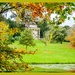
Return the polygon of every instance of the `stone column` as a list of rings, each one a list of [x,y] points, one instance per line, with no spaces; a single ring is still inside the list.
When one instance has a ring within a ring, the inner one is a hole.
[[[40,39],[40,28],[38,28],[38,39]]]

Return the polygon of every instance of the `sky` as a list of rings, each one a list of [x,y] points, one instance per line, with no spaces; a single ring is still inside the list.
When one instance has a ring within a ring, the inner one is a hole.
[[[75,19],[74,21],[72,17],[75,17],[75,12],[71,15],[70,16],[70,20],[66,19],[64,23],[61,24],[61,26],[67,25],[72,26],[75,24]]]
[[[73,12],[72,15],[69,15],[70,19],[71,20],[66,19],[65,22],[60,25],[61,26],[70,25],[68,26],[73,26],[75,23],[75,22],[72,17],[75,17],[75,12]],[[6,17],[7,19],[10,18],[10,17],[12,13],[10,10],[8,13],[7,11],[7,16]],[[55,17],[56,15],[57,14],[52,14],[51,17],[51,19]],[[14,18],[11,19],[14,20]]]
[[[65,23],[63,23],[59,26],[65,26],[66,25],[73,26],[75,23],[75,22],[72,17],[75,17],[75,12],[73,12],[72,15],[69,15],[70,19],[70,20],[67,19],[63,22]],[[52,14],[51,17],[51,19],[55,18],[56,14]]]

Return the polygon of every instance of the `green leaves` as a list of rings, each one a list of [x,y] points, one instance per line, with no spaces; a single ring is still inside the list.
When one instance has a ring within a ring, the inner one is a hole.
[[[32,33],[33,32],[29,29],[25,29],[21,34],[21,36],[19,40],[20,44],[26,45],[26,49],[27,47],[28,46],[34,46],[35,45],[33,41],[34,41]]]
[[[52,41],[55,42],[53,41],[60,42],[62,45],[62,42],[64,39],[66,35],[65,29],[63,28],[59,28],[56,30],[54,30],[53,35]]]
[[[75,20],[75,17],[72,18]]]
[[[70,17],[68,17],[68,20],[70,20]]]

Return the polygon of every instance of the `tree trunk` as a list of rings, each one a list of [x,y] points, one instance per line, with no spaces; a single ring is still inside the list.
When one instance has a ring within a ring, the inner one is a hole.
[[[62,44],[62,41],[59,42]]]
[[[26,47],[26,52],[27,50],[27,45]]]

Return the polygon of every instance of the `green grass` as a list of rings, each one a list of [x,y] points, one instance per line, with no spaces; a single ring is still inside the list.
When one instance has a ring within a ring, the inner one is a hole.
[[[48,50],[45,50],[46,47],[45,46],[41,41],[37,40],[35,40],[36,44],[36,46],[32,47],[28,47],[28,51],[31,51],[29,50],[33,51],[37,49],[39,50],[34,54],[35,55],[29,54],[23,55],[23,60],[27,63],[75,63],[75,48],[69,47],[69,43],[65,43],[65,42],[62,44],[58,43],[54,44],[49,44],[48,46]],[[22,45],[20,45],[18,41],[16,41],[11,45],[9,46],[23,49],[26,47]]]

